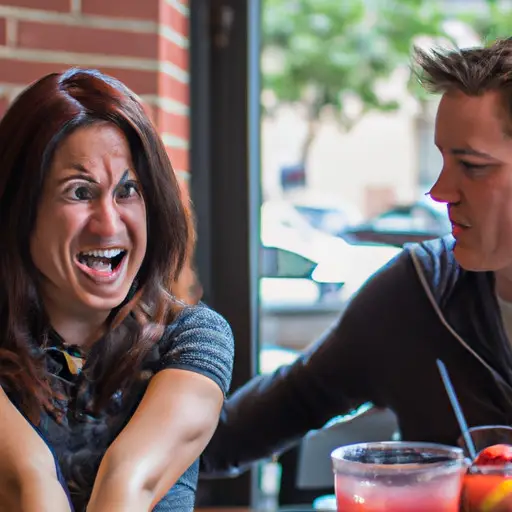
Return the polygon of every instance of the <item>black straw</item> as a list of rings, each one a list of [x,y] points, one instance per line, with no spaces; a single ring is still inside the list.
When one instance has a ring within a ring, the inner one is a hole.
[[[472,460],[476,459],[476,450],[473,441],[469,432],[468,426],[456,395],[446,367],[442,361],[438,359],[436,362],[445,388],[449,398],[465,442],[467,449]]]

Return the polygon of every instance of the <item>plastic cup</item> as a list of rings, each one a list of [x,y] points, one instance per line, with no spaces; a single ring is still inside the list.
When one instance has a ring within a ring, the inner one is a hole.
[[[338,448],[332,452],[331,456],[335,478],[335,487],[338,512],[459,512],[463,479],[467,466],[462,449],[443,445],[411,442],[377,442],[351,445]]]

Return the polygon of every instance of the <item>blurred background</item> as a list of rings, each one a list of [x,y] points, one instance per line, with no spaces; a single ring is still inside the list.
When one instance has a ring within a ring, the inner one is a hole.
[[[434,144],[434,121],[438,98],[426,96],[418,86],[410,68],[411,47],[456,46],[464,47],[481,44],[498,33],[508,36],[504,18],[510,20],[510,5],[483,1],[352,0],[341,3],[335,0],[263,0],[261,32],[261,181],[262,185],[260,295],[262,309],[260,338],[264,347],[272,345],[300,350],[320,333],[370,275],[395,255],[403,244],[443,236],[451,231],[445,205],[436,204],[427,194],[441,169],[441,158]],[[263,370],[272,370],[273,362],[264,351],[261,360]]]
[[[441,161],[433,142],[434,120],[438,98],[424,95],[410,71],[411,47],[469,47],[509,34],[512,23],[512,0],[0,0],[0,114],[25,85],[45,74],[72,66],[95,67],[121,79],[141,97],[167,148],[186,199],[192,201],[197,220],[198,240],[195,262],[199,282],[194,284],[194,293],[201,291],[204,301],[226,316],[233,328],[237,345],[233,390],[259,372],[270,372],[292,361],[334,321],[360,286],[405,244],[442,236],[450,232],[445,206],[434,203],[427,194],[440,171]],[[330,492],[329,485],[301,473],[304,445],[275,461],[260,465],[236,480],[201,482],[198,505],[260,505],[271,495],[282,506],[310,505],[314,499]],[[321,464],[306,462],[319,474],[330,471],[328,459]]]

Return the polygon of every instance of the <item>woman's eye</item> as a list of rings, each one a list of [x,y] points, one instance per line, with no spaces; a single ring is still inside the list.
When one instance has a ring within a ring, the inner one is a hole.
[[[132,181],[128,181],[119,186],[117,190],[117,197],[121,199],[125,199],[140,195],[139,190],[138,184]]]
[[[74,200],[80,201],[84,201],[91,200],[93,197],[92,191],[87,186],[83,185],[79,185],[71,189],[69,193],[70,193],[71,198]]]

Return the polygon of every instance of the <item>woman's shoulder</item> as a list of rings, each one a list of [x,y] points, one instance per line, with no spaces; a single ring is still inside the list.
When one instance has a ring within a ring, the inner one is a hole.
[[[176,336],[192,329],[198,329],[203,332],[197,332],[198,335],[210,331],[216,332],[229,338],[233,337],[232,331],[230,325],[224,317],[203,303],[199,303],[195,305],[184,305],[180,312],[176,316],[166,327],[164,337],[169,336]]]
[[[184,306],[175,319],[166,326],[162,337],[158,344],[160,355],[160,368],[174,368],[185,369],[201,373],[211,378],[218,383],[225,394],[228,390],[231,379],[234,355],[234,341],[231,327],[224,317],[207,306],[201,303],[193,306]]]

